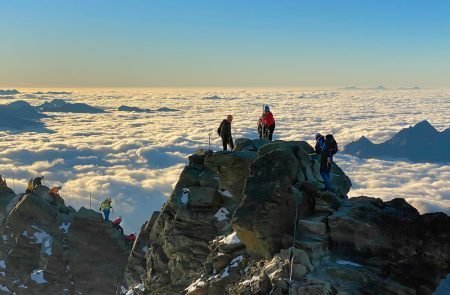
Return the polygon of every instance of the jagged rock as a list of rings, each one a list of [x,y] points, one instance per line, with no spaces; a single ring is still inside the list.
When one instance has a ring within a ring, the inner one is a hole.
[[[48,188],[42,187],[30,194],[25,194],[12,199],[6,207],[7,214],[4,223],[0,224],[1,237],[0,242],[0,261],[5,264],[4,274],[0,276],[0,284],[16,294],[77,294],[81,293],[114,294],[116,286],[122,276],[129,250],[123,246],[123,236],[115,237],[110,223],[105,223],[99,214],[89,210],[81,210],[78,215],[71,207],[65,207],[63,198],[53,198],[48,195]],[[98,218],[92,223],[85,227],[83,221],[93,216]],[[116,251],[118,246],[121,251]]]
[[[232,196],[238,200],[241,200],[243,196],[243,190],[246,178],[250,172],[249,168],[250,164],[257,156],[256,152],[246,151],[242,151],[238,152],[217,152],[212,155],[207,155],[205,158],[205,165],[210,169],[218,174],[220,178],[220,187],[225,189],[230,192]]]
[[[355,252],[359,255],[368,259],[374,257],[383,257],[382,261],[376,260],[377,267],[385,269],[400,280],[408,282],[407,286],[416,290],[426,287],[432,290],[443,276],[449,272],[450,266],[450,217],[442,213],[420,215],[415,208],[410,205],[403,199],[396,199],[384,203],[379,199],[359,197],[346,201],[340,209],[332,214],[328,219],[331,240],[336,251],[347,254]]]
[[[421,215],[403,200],[396,199],[385,203],[378,199],[362,197],[348,200],[347,194],[351,186],[350,180],[335,163],[332,167],[332,192],[319,191],[323,186],[319,171],[319,159],[307,142],[297,142],[238,140],[234,152],[198,152],[191,158],[189,166],[184,169],[172,194],[151,229],[147,242],[150,247],[144,261],[131,259],[127,269],[134,291],[141,277],[146,289],[135,294],[273,294],[431,294],[438,283],[449,271],[449,217],[441,213]],[[143,238],[148,230],[147,225],[143,231]]]

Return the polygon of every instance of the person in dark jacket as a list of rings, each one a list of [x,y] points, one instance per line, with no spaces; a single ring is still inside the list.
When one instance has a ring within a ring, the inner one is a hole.
[[[315,138],[316,139],[315,150],[317,154],[321,154],[321,152],[325,144],[325,137],[319,133],[316,133]]]
[[[223,146],[223,150],[227,152],[227,146],[229,145],[232,151],[234,149],[234,145],[231,133],[231,123],[233,119],[233,115],[229,115],[226,117],[228,118],[223,120],[218,129],[218,133],[222,139]]]
[[[325,186],[324,190],[327,191],[331,189],[331,179],[330,174],[332,163],[332,158],[330,154],[329,149],[326,143],[321,147],[320,154],[321,159],[320,162],[320,174],[324,182]]]
[[[269,141],[272,141],[272,138],[275,127],[275,120],[273,116],[268,105],[267,104],[264,108],[264,117],[263,122],[268,129],[268,137]]]

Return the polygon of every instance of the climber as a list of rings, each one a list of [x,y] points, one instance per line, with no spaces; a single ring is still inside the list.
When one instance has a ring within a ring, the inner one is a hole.
[[[125,243],[130,246],[133,245],[133,244],[136,239],[136,233],[134,232],[126,236],[125,237]]]
[[[0,174],[0,187],[7,187],[7,184],[6,179],[4,179]]]
[[[264,121],[265,113],[263,112],[258,121],[258,132],[259,138],[267,137],[264,135],[267,135],[265,131],[267,130],[267,126],[265,126]]]
[[[60,186],[56,187],[54,187],[49,190],[48,194],[53,197],[60,197],[59,192],[60,189],[61,191],[62,187]]]
[[[232,140],[231,129],[231,123],[233,119],[233,115],[228,115],[227,118],[222,121],[217,131],[220,137],[222,138],[223,148],[224,151],[227,151],[227,145],[229,145],[232,151],[234,149],[233,138]]]
[[[44,176],[39,176],[41,177],[37,177],[33,179],[33,191],[38,188],[41,187],[42,187],[42,181],[44,178]]]
[[[322,145],[320,154],[321,156],[320,173],[324,181],[325,186],[324,190],[327,191],[331,190],[331,169],[333,160],[333,156],[338,150],[337,144],[332,135],[329,134],[325,136],[324,144]]]
[[[269,141],[272,141],[272,138],[275,127],[275,120],[272,114],[268,105],[267,104],[264,108],[264,119],[263,121],[266,126],[267,126],[268,132],[268,137]]]
[[[122,220],[122,218],[120,215],[119,217],[115,219],[112,223],[112,226],[113,228],[119,230],[123,235],[123,229],[120,224]]]
[[[112,204],[112,199],[109,197],[102,202],[100,206],[99,211],[102,211],[104,215],[104,219],[105,221],[109,221],[109,216],[110,212],[112,209],[111,202]]]
[[[319,133],[316,133],[315,138],[316,139],[315,150],[317,154],[320,154],[324,146],[325,142],[325,140],[324,136]]]
[[[32,192],[33,190],[33,178],[31,178],[28,183],[28,185],[25,193],[28,194]]]

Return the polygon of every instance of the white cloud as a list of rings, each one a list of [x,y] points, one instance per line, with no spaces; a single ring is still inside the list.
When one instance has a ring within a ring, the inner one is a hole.
[[[284,90],[200,89],[113,89],[97,90],[79,89],[63,96],[67,102],[81,102],[100,107],[110,112],[106,114],[52,114],[51,118],[42,119],[47,128],[55,132],[46,134],[36,132],[14,133],[0,132],[0,174],[7,177],[8,183],[12,188],[14,182],[17,192],[24,192],[29,177],[44,174],[47,186],[63,185],[61,193],[68,204],[77,208],[81,206],[89,207],[89,191],[93,192],[93,209],[98,209],[99,202],[107,196],[113,197],[114,215],[123,215],[125,231],[137,231],[154,210],[159,210],[171,192],[189,155],[198,148],[208,148],[208,137],[211,136],[211,147],[216,150],[221,149],[221,142],[215,131],[226,114],[234,114],[233,137],[256,137],[256,124],[263,104],[269,104],[276,120],[275,139],[292,140],[308,140],[312,145],[315,132],[334,133],[340,147],[364,135],[374,142],[385,141],[402,128],[426,119],[440,131],[449,127],[450,103],[448,90],[388,90],[384,91],[364,90],[288,89]],[[404,197],[422,212],[442,211],[450,213],[449,166],[433,164],[415,164],[401,161],[365,160],[338,153],[336,161],[352,179],[353,188],[349,196],[366,195],[388,200],[397,197]],[[34,105],[40,105],[42,101],[62,96],[55,94],[29,94],[36,92],[19,89],[23,94],[16,95],[17,100],[23,99]],[[156,109],[163,107],[180,110],[180,112],[134,113],[115,111],[122,104],[143,108]],[[216,95],[224,99],[202,99]]]

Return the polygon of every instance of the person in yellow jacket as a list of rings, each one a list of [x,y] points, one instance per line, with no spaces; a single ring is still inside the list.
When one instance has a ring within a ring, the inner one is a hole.
[[[33,190],[33,178],[31,178],[28,183],[27,189],[26,190],[26,194],[31,193]]]
[[[106,198],[101,204],[99,210],[100,211],[102,211],[104,215],[104,219],[105,221],[109,221],[109,216],[110,212],[112,209],[111,202],[112,204],[112,199],[110,198]]]

